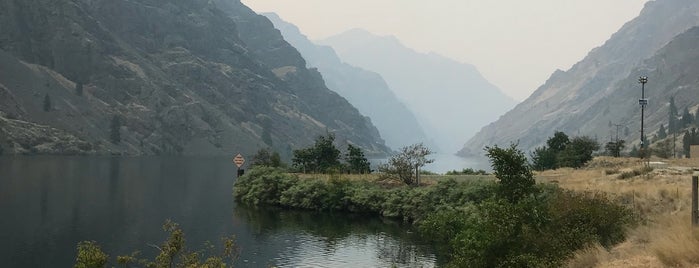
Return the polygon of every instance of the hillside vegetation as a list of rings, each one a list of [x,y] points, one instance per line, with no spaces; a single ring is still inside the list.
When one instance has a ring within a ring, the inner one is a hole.
[[[30,0],[24,1],[0,0],[0,98],[0,117],[16,121],[0,124],[1,150],[6,154],[29,153],[76,153],[229,155],[233,152],[249,154],[260,148],[272,147],[286,159],[290,159],[292,150],[312,143],[315,136],[329,132],[334,133],[340,142],[359,146],[368,153],[383,155],[389,151],[370,120],[336,93],[329,90],[318,72],[308,68],[298,51],[286,42],[268,19],[255,13],[237,0],[97,0]],[[38,129],[49,129],[71,139],[62,145],[44,138]]]

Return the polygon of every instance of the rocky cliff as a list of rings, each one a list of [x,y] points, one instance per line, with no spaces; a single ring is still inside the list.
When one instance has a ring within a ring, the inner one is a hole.
[[[363,114],[369,116],[385,140],[387,145],[395,149],[420,142],[429,143],[428,139],[413,113],[400,101],[379,74],[344,63],[331,47],[318,45],[314,43],[301,33],[299,29],[294,25],[282,20],[279,16],[273,13],[267,13],[263,14],[270,19],[288,42],[298,49],[306,60],[309,67],[317,68],[322,75],[328,87],[345,98]]]
[[[359,145],[371,154],[382,154],[388,151],[376,128],[347,101],[327,88],[318,72],[307,68],[303,58],[281,35],[265,17],[256,14],[237,0],[0,0],[0,93],[8,97],[0,98],[2,116],[23,124],[3,124],[1,133],[24,133],[27,124],[55,129],[89,143],[94,151],[124,154],[186,154],[229,155],[236,152],[251,153],[261,147],[271,147],[289,157],[291,150],[310,144],[317,135],[334,132],[339,142]],[[14,135],[2,134],[0,144],[6,152],[22,152],[15,148],[31,146],[19,144]],[[48,97],[50,106],[44,105]]]
[[[360,29],[354,29],[318,42],[335,48],[340,57],[348,63],[380,74],[399,98],[412,110],[430,138],[435,140],[441,152],[452,153],[460,149],[464,143],[482,127],[495,120],[515,105],[515,101],[503,94],[500,90],[485,79],[474,66],[458,62],[433,53],[427,54],[417,52],[405,46],[393,36],[377,36]]]
[[[521,148],[529,151],[542,144],[555,131],[563,131],[572,135],[589,135],[602,141],[607,140],[610,134],[609,124],[623,124],[629,131],[622,131],[620,138],[638,143],[640,139],[640,107],[637,100],[641,97],[641,88],[637,81],[639,76],[647,75],[650,81],[646,86],[646,97],[650,96],[650,103],[645,114],[650,118],[646,127],[647,133],[658,129],[661,117],[667,118],[667,103],[670,96],[678,96],[679,105],[689,105],[697,100],[684,99],[697,87],[672,77],[683,74],[692,76],[690,67],[679,61],[683,54],[692,55],[691,46],[686,49],[667,47],[661,51],[676,36],[699,24],[699,2],[692,0],[658,0],[648,2],[638,17],[626,24],[603,45],[593,50],[581,61],[567,71],[557,71],[538,89],[528,98],[498,120],[485,127],[465,145],[464,149],[459,152],[463,155],[481,154],[484,146],[496,144],[505,145],[511,142],[518,142]],[[669,51],[679,58],[667,58]]]

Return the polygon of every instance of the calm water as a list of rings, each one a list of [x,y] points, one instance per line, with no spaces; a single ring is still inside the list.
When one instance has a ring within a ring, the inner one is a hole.
[[[42,157],[0,157],[0,261],[3,267],[71,267],[74,261],[76,243],[85,240],[96,240],[111,256],[127,254],[139,249],[146,255],[156,254],[147,244],[159,244],[166,238],[160,227],[167,218],[181,224],[187,236],[188,246],[197,248],[209,241],[217,245],[220,237],[234,234],[240,247],[240,256],[235,267],[388,267],[394,264],[399,267],[433,267],[436,260],[433,249],[416,239],[407,226],[373,217],[348,215],[249,209],[235,204],[232,195],[233,175],[235,171],[228,158],[173,158]]]

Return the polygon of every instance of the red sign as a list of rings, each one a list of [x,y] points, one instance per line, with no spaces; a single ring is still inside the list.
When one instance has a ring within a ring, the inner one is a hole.
[[[241,154],[237,154],[233,159],[233,163],[239,168],[245,163],[245,159],[244,158]]]

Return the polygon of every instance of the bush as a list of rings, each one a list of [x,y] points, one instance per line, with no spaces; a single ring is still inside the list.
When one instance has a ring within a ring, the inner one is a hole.
[[[449,241],[447,245],[441,244],[442,250],[449,253],[451,267],[557,267],[562,265],[575,251],[596,243],[609,247],[624,240],[626,227],[634,221],[628,209],[610,202],[605,195],[589,193],[576,193],[560,189],[554,186],[540,186],[537,195],[532,195],[513,204],[502,199],[492,198],[478,204],[471,203],[456,209],[445,209],[428,215],[419,225],[420,232],[436,242]]]
[[[234,191],[234,196],[237,201],[254,206],[265,205],[280,205],[280,198],[283,192],[299,181],[298,177],[284,173],[281,169],[266,167],[258,167],[253,169],[243,176],[238,178],[235,184]]]

